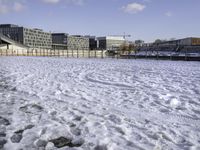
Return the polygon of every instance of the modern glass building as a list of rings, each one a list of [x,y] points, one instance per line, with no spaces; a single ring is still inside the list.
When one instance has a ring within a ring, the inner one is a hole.
[[[67,46],[67,49],[72,50],[89,50],[89,38],[83,36],[77,35],[72,36],[65,33],[53,33],[52,36],[53,47],[56,49],[66,49]]]
[[[107,36],[103,37],[98,37],[98,45],[99,49],[110,50],[115,50],[119,49],[121,45],[125,44],[125,40],[124,37],[120,36]]]
[[[97,48],[97,41],[96,36],[92,36],[88,35],[84,37],[89,38],[89,46],[90,50],[96,50]]]
[[[40,48],[51,49],[52,47],[52,40],[51,33],[47,32],[42,31],[44,30],[38,29],[31,29],[10,24],[1,24],[0,27],[0,33],[1,33],[11,39],[19,43],[29,47],[32,48]]]

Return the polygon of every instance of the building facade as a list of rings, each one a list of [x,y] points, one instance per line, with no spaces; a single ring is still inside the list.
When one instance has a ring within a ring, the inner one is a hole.
[[[25,49],[29,48],[11,39],[6,36],[4,36],[4,35],[0,33],[0,47],[1,51],[3,49],[8,49],[6,50],[13,49],[11,50],[16,49]]]
[[[51,33],[45,32],[43,30],[39,29],[31,29],[10,24],[3,24],[1,25],[0,26],[0,33],[1,33],[11,39],[19,43],[31,48],[40,48],[51,49],[52,47],[52,40]]]
[[[119,49],[121,45],[125,44],[125,40],[124,37],[120,36],[107,36],[105,37],[99,37],[98,40],[98,47],[99,49],[112,50],[117,50]]]
[[[53,48],[54,46],[56,50],[57,49],[63,50],[65,49],[74,50],[89,50],[89,39],[88,37],[80,36],[81,35],[76,36],[72,36],[65,33],[53,33],[52,36]]]
[[[89,38],[89,49],[92,50],[96,50],[97,48],[97,40],[95,36],[86,36],[84,37]]]
[[[162,46],[200,46],[200,38],[191,37],[187,37],[189,38],[185,38],[176,40],[167,41],[158,43],[155,44]]]
[[[183,53],[183,54],[188,53],[200,53],[200,38],[192,37],[189,37],[185,38],[175,40],[163,41],[162,41],[151,43],[146,43],[141,47],[138,49],[141,51],[151,51],[151,52],[155,51],[160,52],[173,53],[173,52],[178,54]]]
[[[83,36],[77,35],[73,36],[69,36],[67,41],[67,45],[69,50],[89,50],[89,38]]]
[[[59,44],[67,44],[67,40],[69,35],[66,33],[53,33],[52,36],[52,43]]]
[[[67,45],[68,35],[67,33],[53,33],[52,36],[52,45],[53,49],[62,50],[67,50],[68,49]]]

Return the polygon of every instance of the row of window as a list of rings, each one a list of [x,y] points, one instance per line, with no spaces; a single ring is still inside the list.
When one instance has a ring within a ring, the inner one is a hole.
[[[20,29],[18,28],[0,28],[0,31],[6,33],[19,33]],[[22,30],[21,29],[21,31],[22,31]]]
[[[36,39],[38,40],[30,39],[25,39],[25,42],[29,42],[38,43],[52,43],[52,41],[50,40]]]
[[[25,34],[36,34],[47,35],[51,35],[51,33],[45,32],[43,32],[39,30],[35,30],[24,28]]]
[[[25,44],[32,47],[33,46],[37,47],[40,46],[51,46],[51,44],[37,44],[39,43],[36,44],[30,43]]]
[[[53,43],[47,42],[35,42],[29,41],[31,42],[26,42],[26,43],[39,44],[50,44],[51,45]]]
[[[25,37],[32,38],[42,38],[51,39],[51,36],[42,35],[36,34],[25,34]]]

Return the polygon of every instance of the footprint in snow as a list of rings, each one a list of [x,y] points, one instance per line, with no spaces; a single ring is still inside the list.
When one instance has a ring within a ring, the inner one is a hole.
[[[36,114],[34,113],[39,113],[43,111],[43,107],[39,105],[35,104],[30,104],[23,106],[18,109],[21,111],[27,113]]]
[[[1,116],[0,117],[0,125],[2,125],[6,126],[10,125],[10,124],[9,120]]]
[[[23,137],[22,135],[25,130],[30,129],[34,127],[34,125],[29,125],[24,128],[25,129],[19,130],[15,132],[14,133],[11,138],[10,138],[13,143],[19,143]]]

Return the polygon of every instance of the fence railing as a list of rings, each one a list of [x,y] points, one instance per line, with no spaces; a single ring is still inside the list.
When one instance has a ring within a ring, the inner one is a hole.
[[[50,57],[54,56],[55,57],[65,57],[82,58],[103,58],[107,57],[106,52],[106,50],[61,50],[43,49],[0,49],[0,56],[37,56]]]
[[[191,60],[200,61],[200,53],[190,53],[187,51],[183,53],[179,53],[178,55],[171,52],[148,51],[133,52],[127,51],[120,51],[113,53],[109,53],[105,50],[62,50],[42,49],[0,49],[0,56],[32,56],[51,57],[57,57],[86,58],[109,58],[107,57],[114,58],[118,58],[133,59],[146,58],[155,59],[160,60],[158,59],[177,60]]]

